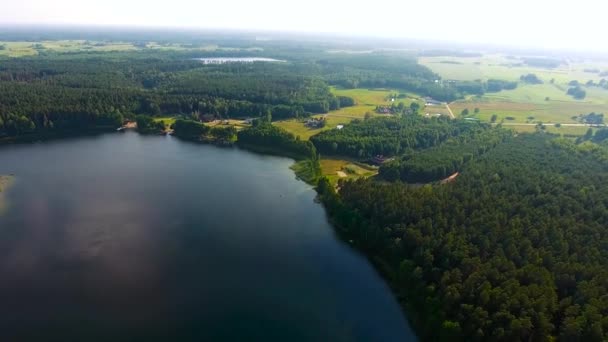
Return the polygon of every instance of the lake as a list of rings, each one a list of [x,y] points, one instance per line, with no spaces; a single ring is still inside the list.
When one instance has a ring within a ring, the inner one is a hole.
[[[271,58],[253,57],[218,57],[214,58],[196,58],[195,60],[201,61],[205,64],[215,64],[236,63],[242,63],[265,62],[285,62],[284,60],[280,60]]]
[[[0,218],[0,340],[91,341],[155,340],[180,341],[196,340],[331,341],[416,341],[391,291],[364,257],[336,238],[322,207],[314,202],[315,192],[309,185],[295,179],[290,159],[259,155],[241,150],[184,142],[169,136],[144,136],[129,132],[30,144],[0,146],[0,174],[16,174],[15,184],[7,192],[8,211]]]

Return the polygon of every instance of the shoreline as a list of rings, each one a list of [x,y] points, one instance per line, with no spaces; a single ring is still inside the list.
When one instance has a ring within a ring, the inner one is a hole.
[[[10,145],[24,143],[31,143],[41,141],[49,141],[67,139],[77,137],[91,136],[114,132],[117,132],[111,126],[102,126],[101,127],[89,128],[78,130],[60,130],[26,134],[14,136],[6,136],[0,137],[0,146],[5,145]]]
[[[5,194],[10,188],[14,183],[15,179],[15,177],[11,175],[0,175],[0,215],[3,214],[6,208],[7,204],[7,202]]]

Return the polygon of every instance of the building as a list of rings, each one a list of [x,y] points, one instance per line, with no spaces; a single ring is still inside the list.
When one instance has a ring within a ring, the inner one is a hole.
[[[321,118],[312,118],[305,121],[305,126],[311,128],[320,128],[324,127],[326,122],[324,117],[319,117]]]
[[[384,163],[389,160],[384,156],[382,155],[376,155],[371,159],[371,163],[376,165],[380,165],[384,164]]]
[[[425,97],[425,105],[428,106],[437,106],[442,105],[442,102],[437,101],[429,97]]]

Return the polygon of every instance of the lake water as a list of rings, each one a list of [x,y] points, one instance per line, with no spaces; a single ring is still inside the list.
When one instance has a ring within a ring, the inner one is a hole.
[[[201,61],[205,64],[216,64],[235,63],[239,62],[242,63],[265,62],[286,62],[283,60],[279,60],[271,58],[251,57],[218,57],[216,58],[197,58],[195,59]]]
[[[14,173],[18,179],[8,193],[9,211],[0,218],[0,340],[72,341],[177,340],[241,341],[248,340],[277,341],[406,341],[415,339],[388,287],[364,258],[336,238],[321,206],[313,201],[315,194],[311,187],[295,179],[289,159],[258,155],[236,149],[226,149],[184,142],[172,137],[143,136],[131,132],[40,143],[0,147],[0,174]]]

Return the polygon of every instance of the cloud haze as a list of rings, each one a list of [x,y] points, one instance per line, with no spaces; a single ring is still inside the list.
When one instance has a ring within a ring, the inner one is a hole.
[[[158,1],[142,0],[110,0],[98,1],[76,0],[32,0],[6,1],[0,14],[0,24],[76,24],[99,25],[156,26],[199,28],[221,28],[343,33],[360,35],[447,40],[557,48],[575,48],[601,50],[595,43],[603,41],[602,18],[604,4],[591,0],[581,0],[574,3],[543,0],[520,0],[504,1],[462,0],[458,1],[442,0],[408,1],[403,0],[343,1],[319,0],[294,1],[266,0],[251,1],[247,0],[217,1],[185,0]]]

